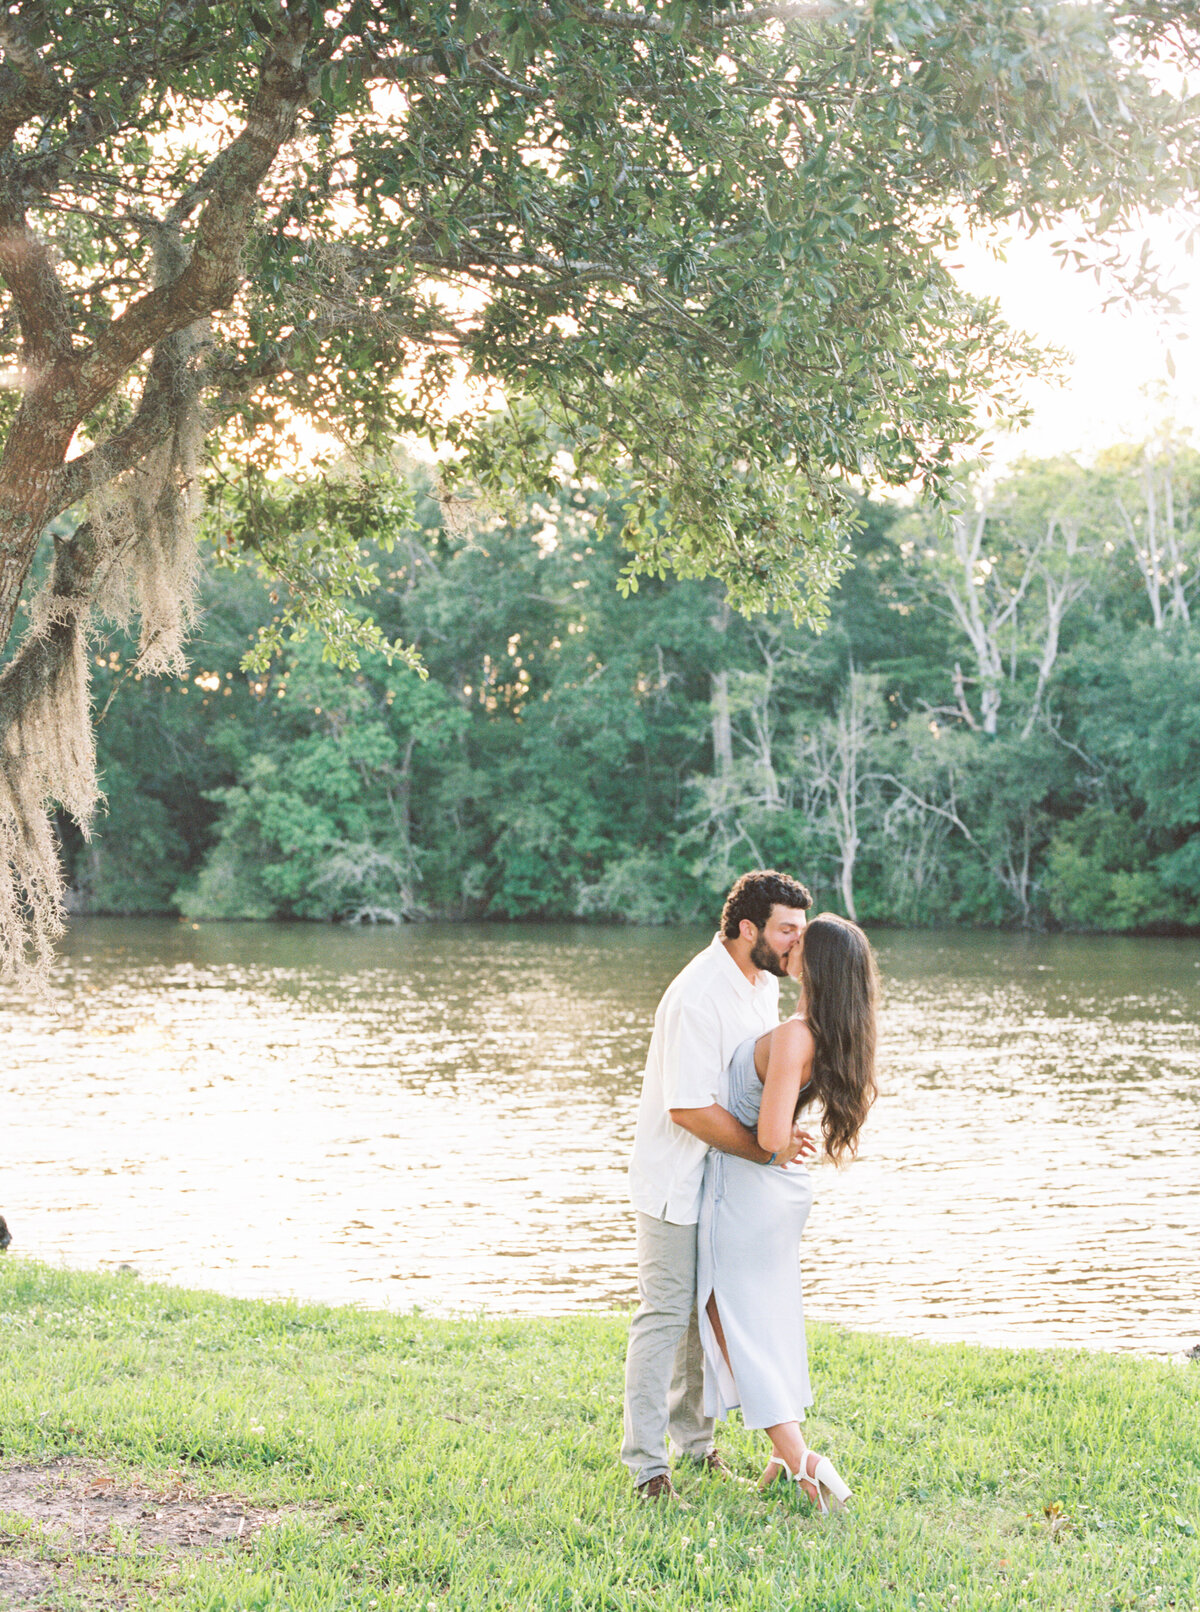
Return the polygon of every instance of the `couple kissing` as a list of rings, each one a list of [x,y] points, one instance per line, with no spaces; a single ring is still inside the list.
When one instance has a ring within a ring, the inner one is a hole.
[[[808,1109],[820,1115],[821,1148],[834,1163],[850,1157],[875,1094],[874,1065],[878,975],[869,943],[859,926],[831,913],[807,919],[813,898],[801,882],[771,869],[742,875],[725,900],[719,934],[670,984],[657,1008],[644,1077],[629,1175],[637,1228],[638,1296],[627,1347],[622,1456],[641,1499],[677,1499],[668,1456],[668,1435],[678,1457],[716,1475],[731,1475],[713,1443],[714,1422],[740,1406],[744,1426],[766,1431],[772,1447],[759,1488],[787,1474],[822,1512],[843,1508],[851,1492],[828,1457],[809,1449],[800,1430],[811,1395],[804,1330],[799,1243],[812,1201],[812,1181],[803,1160],[817,1151],[817,1139],[798,1122]],[[800,984],[797,1013],[779,1023],[779,980],[786,974]]]

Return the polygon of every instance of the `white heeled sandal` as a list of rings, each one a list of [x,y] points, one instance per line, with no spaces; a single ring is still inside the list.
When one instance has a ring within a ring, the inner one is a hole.
[[[846,1501],[851,1498],[852,1491],[838,1473],[830,1460],[824,1456],[818,1456],[812,1473],[807,1470],[808,1456],[817,1452],[807,1451],[800,1470],[794,1473],[785,1461],[777,1455],[773,1455],[768,1463],[768,1468],[773,1465],[781,1466],[792,1481],[798,1484],[807,1482],[815,1486],[819,1511],[823,1515],[844,1510]]]

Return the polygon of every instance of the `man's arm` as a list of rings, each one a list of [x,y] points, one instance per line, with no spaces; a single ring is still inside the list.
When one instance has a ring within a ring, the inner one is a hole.
[[[702,1108],[673,1108],[668,1111],[672,1121],[711,1147],[755,1163],[764,1164],[773,1156],[758,1144],[755,1134],[718,1103]],[[776,1163],[785,1163],[815,1151],[815,1140],[806,1132],[794,1130],[791,1147],[777,1151]]]

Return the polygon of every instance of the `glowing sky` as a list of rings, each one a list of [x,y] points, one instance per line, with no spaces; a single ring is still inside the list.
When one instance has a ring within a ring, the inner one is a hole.
[[[1042,456],[1063,452],[1088,456],[1112,442],[1143,440],[1168,414],[1200,435],[1200,261],[1187,255],[1179,240],[1181,226],[1156,219],[1147,228],[1152,247],[1167,270],[1166,283],[1178,288],[1182,313],[1167,322],[1147,308],[1130,314],[1114,308],[1102,312],[1106,291],[1092,276],[1060,268],[1050,247],[1051,235],[1012,241],[1001,263],[980,243],[972,243],[954,255],[959,280],[975,292],[997,297],[1009,322],[1069,352],[1072,360],[1063,383],[1030,382],[1026,393],[1034,408],[1033,424],[1017,437],[997,444],[996,460],[1004,461],[1022,454]],[[1175,376],[1169,375],[1168,352],[1174,360]]]

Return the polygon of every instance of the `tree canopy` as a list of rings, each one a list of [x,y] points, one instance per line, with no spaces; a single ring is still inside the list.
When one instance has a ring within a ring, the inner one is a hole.
[[[718,577],[735,607],[815,616],[845,563],[853,515],[844,480],[940,485],[960,444],[977,434],[980,400],[1011,409],[1014,381],[1036,358],[993,308],[958,289],[942,255],[964,229],[1000,223],[1027,230],[1075,219],[1062,251],[1107,261],[1110,236],[1140,212],[1196,196],[1196,101],[1163,86],[1160,63],[1196,60],[1193,8],[1163,0],[1085,5],[1008,0],[641,4],[392,4],[41,3],[31,0],[0,15],[0,272],[8,381],[0,472],[0,643],[9,638],[40,542],[53,529],[57,553],[28,638],[0,678],[0,930],[9,967],[30,935],[44,949],[57,921],[57,871],[43,807],[57,800],[85,821],[95,796],[83,640],[93,611],[139,622],[146,668],[177,666],[190,618],[195,513],[206,455],[268,471],[304,421],[367,453],[406,433],[450,452],[446,476],[490,495],[552,486],[565,471],[622,489],[627,588],[642,574]],[[452,380],[465,372],[485,389],[475,407],[454,406]],[[1153,274],[1135,264],[1126,281],[1134,291]]]
[[[829,629],[818,636],[780,616],[747,620],[730,611],[713,581],[650,581],[628,601],[614,587],[621,554],[600,492],[578,488],[530,500],[517,521],[447,530],[424,469],[414,476],[410,514],[396,498],[368,549],[380,576],[371,607],[386,632],[419,646],[429,676],[420,681],[365,646],[354,669],[324,662],[316,635],[284,646],[267,671],[243,671],[245,649],[274,611],[264,579],[208,556],[194,670],[181,677],[139,678],[136,639],[115,633],[92,666],[104,715],[97,741],[109,811],[90,845],[68,834],[67,857],[76,911],[122,913],[173,911],[204,919],[598,918],[660,923],[712,916],[733,879],[750,864],[790,867],[826,905],[868,922],[997,924],[1119,930],[1200,928],[1200,452],[1167,431],[1086,468],[1068,459],[1023,464],[1004,477],[969,480],[950,522],[892,504],[863,504],[856,566],[832,597]]]

